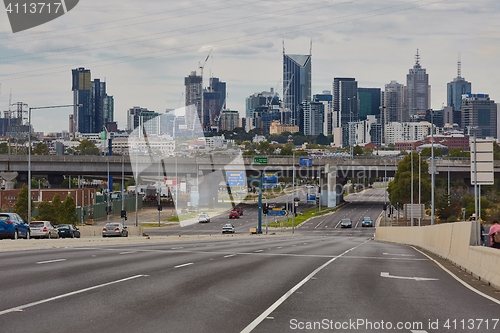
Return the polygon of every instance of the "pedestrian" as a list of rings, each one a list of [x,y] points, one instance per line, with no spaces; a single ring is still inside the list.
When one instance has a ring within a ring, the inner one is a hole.
[[[481,222],[480,226],[481,238],[481,245],[484,246],[488,246],[486,238],[485,229],[483,224]]]
[[[491,222],[493,223],[489,230],[490,242],[490,246],[494,248],[500,249],[500,239],[499,241],[500,235],[500,225],[497,219],[495,219]]]

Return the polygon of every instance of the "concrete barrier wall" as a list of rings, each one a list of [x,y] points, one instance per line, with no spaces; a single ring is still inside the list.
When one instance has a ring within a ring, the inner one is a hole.
[[[80,234],[81,232],[81,237],[102,237],[102,231],[103,227],[101,226],[79,226]],[[136,236],[142,236],[143,232],[142,227],[128,226],[127,225],[127,229],[129,233],[129,237]]]
[[[476,233],[475,223],[469,222],[458,222],[435,225],[433,226],[411,227],[378,227],[376,230],[375,240],[385,241],[416,246],[426,250],[450,261],[469,272],[478,278],[490,284],[500,290],[500,250],[481,246],[473,246]]]

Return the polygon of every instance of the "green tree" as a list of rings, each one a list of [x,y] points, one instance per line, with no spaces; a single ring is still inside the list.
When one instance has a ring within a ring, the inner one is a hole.
[[[363,154],[363,148],[358,145],[357,145],[353,147],[353,155],[355,156],[359,156]]]
[[[244,151],[242,154],[242,156],[256,156],[257,154],[257,152],[255,150],[251,149],[250,150]]]
[[[320,133],[316,138],[315,142],[320,145],[328,146],[330,143],[328,139],[324,134]]]
[[[430,147],[426,147],[421,150],[421,156],[424,157],[431,157],[431,149]],[[434,157],[440,157],[442,156],[442,152],[440,148],[434,148]]]
[[[77,178],[73,178],[68,177],[64,178],[62,183],[61,184],[61,188],[77,188],[78,186],[78,180]],[[70,178],[71,180],[71,187],[70,184]]]
[[[19,192],[17,201],[15,204],[14,208],[14,212],[20,215],[24,220],[28,220],[28,186],[24,185]],[[31,202],[31,211],[32,213],[34,207],[33,204],[33,199]]]
[[[67,224],[76,223],[78,220],[76,210],[76,205],[74,200],[72,196],[68,195],[64,201],[61,206],[61,220],[60,218],[61,223]]]
[[[390,203],[394,205],[397,203],[401,204],[410,203],[411,199],[411,156],[409,153],[398,165],[397,173],[395,173],[394,180],[389,183],[387,191],[388,191]],[[427,161],[421,160],[421,195],[422,193],[421,202],[425,203],[429,202],[431,197],[431,191],[430,176],[428,173],[428,166]],[[418,165],[419,161],[417,152],[413,152],[413,184],[414,202],[418,202],[419,175],[418,172],[419,168]]]
[[[38,204],[38,209],[37,220],[48,221],[55,223],[55,209],[51,202],[47,201],[49,200],[44,200]]]
[[[52,205],[54,209],[54,217],[51,221],[55,224],[60,224],[61,216],[60,217],[61,212],[62,204],[59,194],[56,194],[52,199]]]
[[[73,148],[71,148],[71,147],[67,149],[68,154],[79,155],[98,155],[100,154],[99,150],[94,143],[86,139],[82,139],[84,140],[81,140],[79,145]]]
[[[33,154],[36,155],[50,155],[50,153],[49,149],[47,145],[41,142],[39,142],[32,151]]]
[[[9,150],[8,151],[8,146],[7,142],[4,142],[0,143],[0,154],[7,154]]]
[[[461,148],[453,148],[455,149],[450,149],[448,153],[448,157],[453,158],[469,158],[470,156],[470,152],[466,151],[465,151]]]

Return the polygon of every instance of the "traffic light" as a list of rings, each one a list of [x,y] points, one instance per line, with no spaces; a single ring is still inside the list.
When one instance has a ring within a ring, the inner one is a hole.
[[[386,211],[387,209],[387,204],[384,203],[383,206],[383,210]]]
[[[127,217],[126,210],[121,210],[121,218],[125,218],[126,220]]]
[[[162,205],[161,204],[157,206],[158,211],[162,211]]]
[[[267,204],[264,204],[263,209],[263,214],[267,215],[268,213],[268,208]]]

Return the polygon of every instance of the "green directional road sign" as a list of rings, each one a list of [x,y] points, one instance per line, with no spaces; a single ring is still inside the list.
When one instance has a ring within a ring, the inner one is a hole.
[[[268,157],[254,157],[254,163],[257,164],[267,164],[268,162]]]

